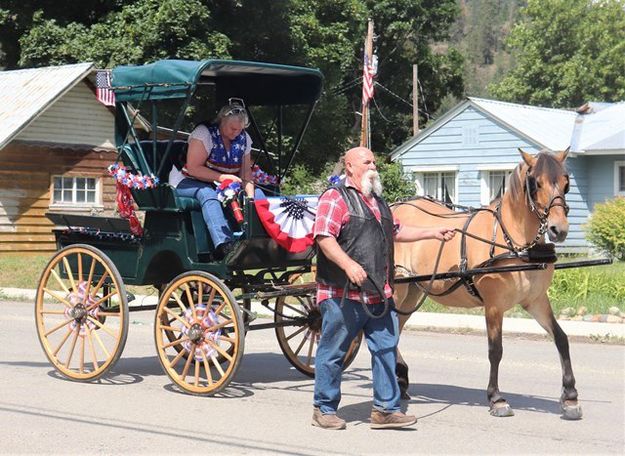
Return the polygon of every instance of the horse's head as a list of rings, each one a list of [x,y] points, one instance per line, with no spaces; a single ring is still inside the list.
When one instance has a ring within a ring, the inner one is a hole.
[[[564,197],[569,190],[569,177],[564,165],[569,149],[563,151],[553,153],[544,151],[535,156],[519,149],[524,162],[519,169],[518,177],[522,185],[528,208],[537,216],[542,229],[546,231],[551,242],[563,242],[568,233],[569,227],[567,216],[569,208]]]

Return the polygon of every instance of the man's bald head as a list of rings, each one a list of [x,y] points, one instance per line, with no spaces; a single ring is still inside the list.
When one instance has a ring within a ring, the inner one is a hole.
[[[381,191],[381,186],[378,175],[376,171],[375,156],[371,150],[365,147],[356,147],[347,151],[344,156],[345,167],[346,173],[349,178],[351,183],[358,189],[368,196],[369,195],[373,185],[377,194]],[[373,183],[371,183],[377,179],[374,186]]]

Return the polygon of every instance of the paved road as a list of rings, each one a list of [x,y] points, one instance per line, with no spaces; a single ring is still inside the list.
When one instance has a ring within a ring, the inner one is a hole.
[[[293,370],[281,354],[272,330],[250,332],[246,340],[246,349],[241,368],[225,394],[212,398],[194,397],[177,392],[163,372],[154,354],[151,313],[131,313],[130,332],[125,352],[111,375],[93,385],[62,380],[47,362],[36,337],[31,304],[0,301],[0,453],[163,454],[293,454],[297,455],[454,453],[543,454],[623,454],[625,450],[625,346],[572,342],[571,350],[585,417],[581,422],[567,422],[559,418],[560,368],[555,348],[550,342],[513,338],[504,339],[504,358],[500,372],[500,387],[516,411],[516,417],[499,419],[488,415],[484,391],[488,373],[485,339],[481,336],[415,332],[407,332],[402,339],[403,353],[412,369],[410,392],[414,398],[406,403],[407,411],[420,417],[416,429],[403,431],[370,431],[367,422],[371,404],[371,381],[367,350],[363,347],[351,368],[344,374],[343,399],[339,413],[348,421],[347,431],[326,431],[310,426],[312,381]]]

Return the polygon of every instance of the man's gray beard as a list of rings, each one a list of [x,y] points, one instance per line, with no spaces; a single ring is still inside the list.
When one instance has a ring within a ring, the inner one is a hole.
[[[381,196],[382,194],[383,188],[377,171],[369,170],[362,175],[361,184],[362,192],[365,196],[370,197],[372,193]]]

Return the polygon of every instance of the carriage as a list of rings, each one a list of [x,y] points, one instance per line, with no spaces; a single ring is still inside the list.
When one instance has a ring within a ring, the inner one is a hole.
[[[43,270],[37,289],[35,317],[39,339],[46,356],[60,374],[74,381],[93,381],[105,375],[122,355],[129,328],[129,312],[155,310],[154,335],[159,362],[170,379],[186,393],[212,396],[225,388],[236,374],[244,352],[245,334],[254,329],[274,328],[282,352],[297,370],[314,377],[314,356],[322,322],[310,283],[302,286],[294,282],[313,267],[314,248],[311,243],[288,250],[268,234],[259,217],[256,202],[241,193],[235,200],[244,212],[241,224],[225,211],[237,235],[233,252],[217,262],[198,201],[178,196],[167,182],[169,170],[180,162],[187,145],[181,129],[187,112],[198,112],[207,107],[221,106],[232,98],[243,99],[251,122],[249,131],[258,147],[252,158],[278,176],[263,189],[270,199],[280,199],[280,181],[287,175],[321,93],[323,75],[316,69],[255,62],[220,60],[191,61],[165,60],[142,66],[119,66],[112,71],[112,89],[116,95],[115,138],[123,178],[133,181],[128,185],[118,182],[118,198],[125,202],[126,218],[50,213],[58,250]],[[126,290],[128,286],[150,285],[158,290],[158,304],[128,306],[134,297]],[[255,324],[252,301],[259,301],[274,314],[274,322]],[[140,225],[128,200],[128,192],[145,218]],[[346,366],[353,360],[361,339],[354,341],[346,360]],[[289,203],[306,209],[306,198],[289,199]],[[137,126],[149,124],[146,135]]]

